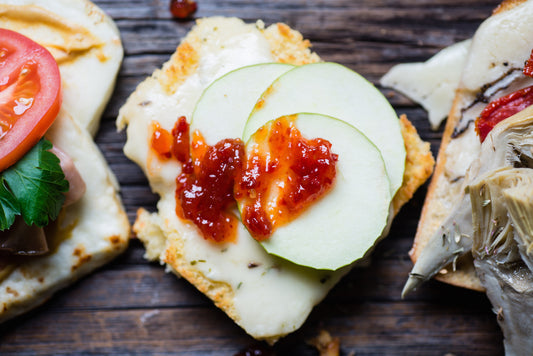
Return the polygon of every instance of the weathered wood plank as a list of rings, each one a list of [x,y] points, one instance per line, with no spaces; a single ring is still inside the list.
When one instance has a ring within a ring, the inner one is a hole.
[[[144,261],[142,245],[134,239],[128,251],[114,262],[76,283],[33,312],[0,326],[0,355],[96,354],[135,355],[231,355],[253,343],[252,339],[187,282],[164,272],[162,267]],[[396,217],[389,237],[378,245],[369,266],[351,271],[312,313],[302,329],[279,342],[274,349],[278,355],[317,355],[306,342],[323,328],[341,339],[342,355],[443,355],[447,353],[459,355],[499,355],[503,353],[501,335],[487,299],[483,294],[459,289],[436,282],[430,282],[405,300],[400,299],[399,294],[411,265],[407,255],[414,235],[425,192],[424,186]],[[490,14],[498,0],[474,0],[466,3],[462,0],[306,0],[199,0],[198,17],[217,15],[237,16],[251,22],[260,17],[268,24],[283,21],[297,29],[313,42],[313,48],[324,60],[339,62],[358,71],[374,83],[393,65],[400,62],[425,60],[442,48],[472,35],[479,23]],[[120,107],[139,82],[166,61],[194,22],[172,20],[168,11],[168,0],[95,0],[98,4],[114,18],[121,31],[126,54],[112,99],[107,108],[96,140],[122,187],[122,195],[129,217],[133,222],[138,206],[154,210],[157,197],[150,190],[140,169],[122,154],[125,133],[117,133],[114,122]],[[402,95],[380,87],[400,115],[406,113],[425,140],[431,141],[433,153],[437,152],[441,131],[431,131],[424,111]]]
[[[253,342],[220,311],[203,308],[141,308],[120,310],[80,310],[64,312],[52,311],[47,314],[31,314],[20,321],[19,332],[7,331],[2,338],[2,355],[44,355],[53,350],[54,354],[69,353],[76,349],[76,354],[161,354],[200,355],[230,355]],[[502,350],[493,346],[493,339],[501,337],[500,330],[486,317],[478,317],[479,308],[458,316],[459,309],[453,306],[440,308],[437,318],[433,317],[434,309],[431,304],[419,303],[415,309],[407,303],[367,302],[359,304],[340,305],[324,304],[317,308],[302,329],[281,342],[276,348],[287,350],[302,350],[302,346],[323,327],[339,337],[346,353],[354,352],[358,355],[381,354],[394,355],[435,354],[436,345],[446,345],[439,350],[458,354],[500,355]],[[412,335],[408,344],[405,340],[405,334]],[[61,323],[53,322],[60,319]]]

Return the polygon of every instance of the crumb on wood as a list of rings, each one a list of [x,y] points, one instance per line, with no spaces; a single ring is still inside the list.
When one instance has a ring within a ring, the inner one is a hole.
[[[338,356],[340,352],[340,339],[337,337],[333,337],[325,330],[321,330],[316,338],[310,339],[309,344],[315,347],[319,352],[320,356]]]

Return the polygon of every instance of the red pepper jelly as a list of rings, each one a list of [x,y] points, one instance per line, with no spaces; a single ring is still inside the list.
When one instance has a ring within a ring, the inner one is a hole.
[[[266,240],[274,231],[278,227],[289,222],[298,216],[315,201],[327,193],[333,185],[336,174],[336,163],[338,156],[331,152],[331,142],[320,138],[308,139],[304,138],[296,127],[294,116],[284,116],[262,127],[256,132],[247,145],[246,159],[243,168],[243,172],[236,184],[235,195],[241,206],[241,219],[256,240]]]
[[[253,136],[245,158],[245,148],[241,139],[225,139],[212,146],[206,144],[201,134],[196,130],[192,135],[192,140],[189,146],[190,128],[184,117],[180,117],[171,133],[154,124],[151,142],[152,149],[162,158],[166,159],[172,157],[182,163],[182,173],[176,178],[176,212],[179,217],[191,220],[201,231],[205,239],[217,242],[226,242],[235,241],[238,219],[232,212],[237,199],[242,208],[242,221],[255,239],[263,240],[269,237],[276,228],[294,219],[315,201],[327,193],[335,180],[337,155],[331,152],[331,143],[321,138],[305,139],[296,127],[294,117],[283,117],[263,127]]]
[[[196,1],[192,0],[171,0],[169,7],[172,16],[178,19],[184,19],[188,18],[192,15],[197,11],[197,5]]]
[[[159,154],[166,158],[166,152],[170,152],[173,157],[183,164],[182,173],[177,177],[176,200],[176,212],[179,217],[191,220],[200,230],[204,238],[217,242],[230,242],[235,240],[238,220],[231,210],[235,205],[233,190],[235,177],[240,174],[244,152],[244,145],[240,139],[223,139],[213,146],[206,145],[201,133],[193,132],[192,142],[189,147],[189,126],[184,117],[180,117],[171,133],[160,134],[161,128],[154,130],[152,136],[152,148]],[[167,134],[173,137],[172,145],[163,150],[156,148],[153,143],[158,141],[155,136],[165,137]]]

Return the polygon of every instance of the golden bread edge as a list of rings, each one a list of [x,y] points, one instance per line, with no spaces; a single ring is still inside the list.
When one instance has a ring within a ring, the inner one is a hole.
[[[460,117],[459,113],[460,109],[462,91],[459,89],[456,93],[453,105],[447,120],[440,147],[438,153],[435,168],[427,192],[412,248],[409,252],[412,261],[415,263],[427,243],[440,226],[449,213],[449,210],[442,206],[437,195],[437,186],[442,185],[449,186],[449,181],[444,173],[447,159],[446,154],[447,147],[451,140],[452,135]],[[452,285],[480,291],[484,290],[479,280],[475,274],[473,264],[467,257],[460,266],[454,271],[448,271],[435,275],[436,279]]]
[[[145,258],[165,264],[173,273],[184,278],[209,298],[232,319],[238,323],[238,316],[234,310],[233,302],[234,292],[231,286],[227,284],[211,280],[201,273],[182,256],[179,246],[184,246],[179,234],[165,228],[165,223],[156,213],[152,214],[141,208],[137,213],[137,217],[132,229],[136,235],[143,243],[146,249]],[[403,205],[409,201],[415,192],[429,177],[433,171],[434,160],[428,143],[422,141],[414,127],[404,115],[399,119],[407,153],[403,185],[396,194],[392,204],[394,215],[398,212]],[[262,32],[271,47],[271,53],[277,62],[299,65],[321,61],[318,55],[310,50],[311,45],[308,40],[304,40],[302,35],[285,24],[278,23],[265,28]],[[164,64],[162,69],[155,71],[153,75],[168,92],[173,92],[183,82],[183,78],[196,70],[198,58],[195,43],[198,39],[193,29],[183,40],[168,62]],[[269,342],[274,342],[285,334],[264,338]]]

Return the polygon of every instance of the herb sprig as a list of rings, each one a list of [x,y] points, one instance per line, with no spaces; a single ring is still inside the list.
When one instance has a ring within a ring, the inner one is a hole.
[[[42,227],[57,218],[65,199],[65,194],[70,187],[60,166],[59,158],[50,151],[52,144],[45,139],[41,139],[24,157],[11,167],[0,173],[0,232],[10,228],[14,222],[16,216],[21,215],[27,224]]]

